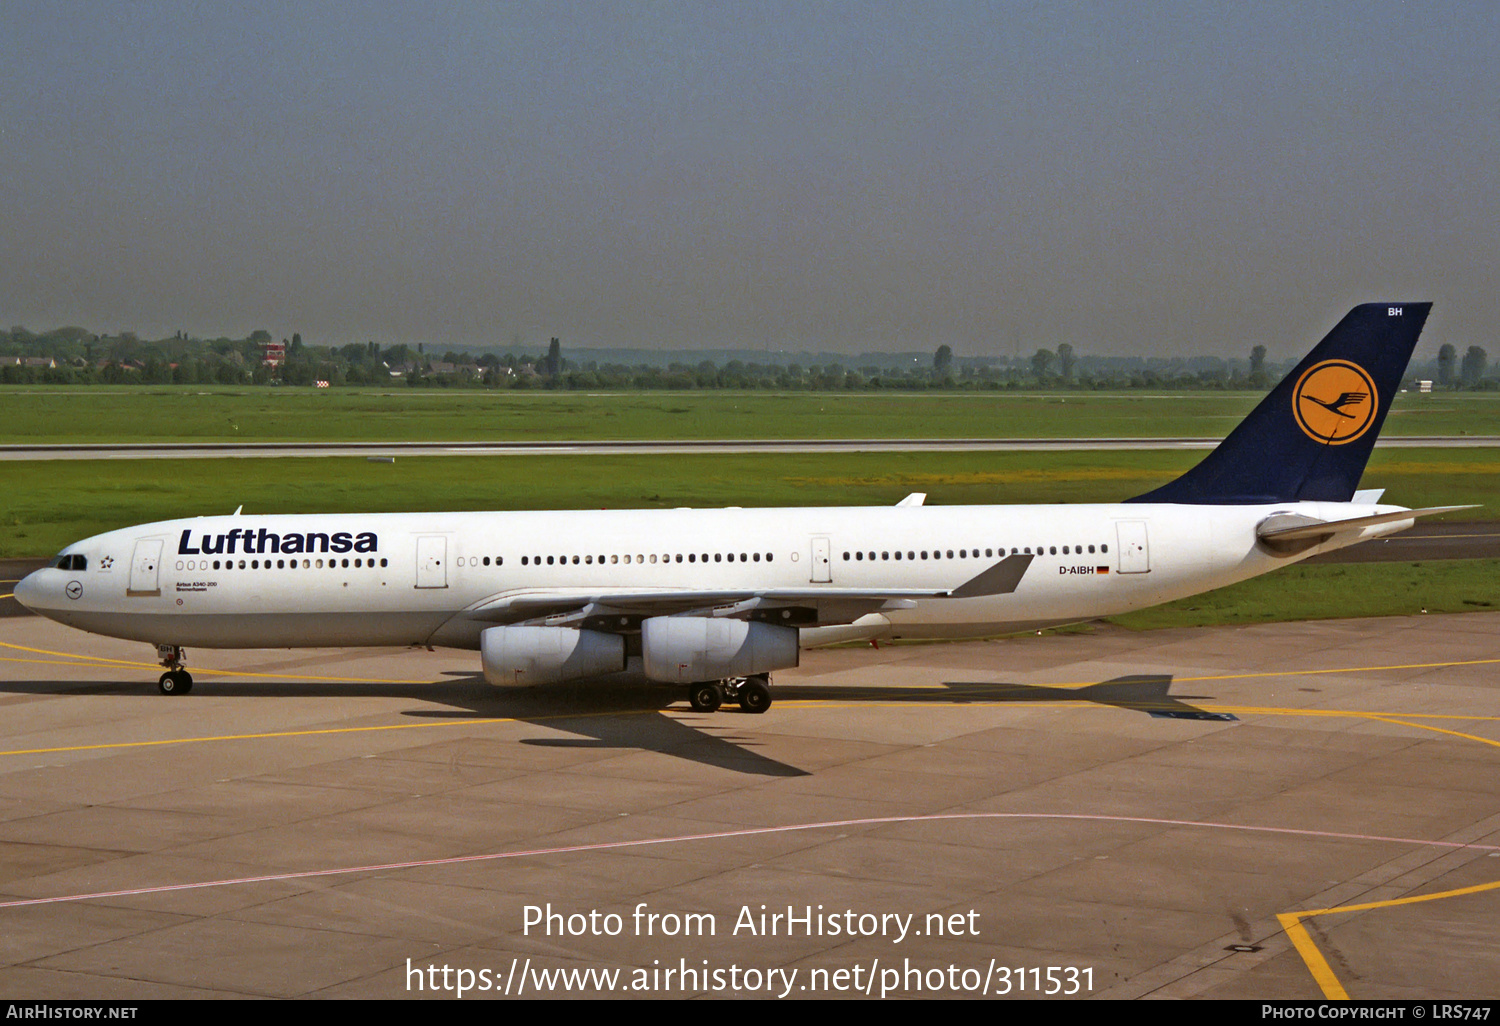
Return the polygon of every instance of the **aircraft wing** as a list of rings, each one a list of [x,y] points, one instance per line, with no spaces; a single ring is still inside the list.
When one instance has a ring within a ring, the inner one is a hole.
[[[800,627],[850,623],[864,615],[884,609],[908,608],[918,599],[971,598],[1013,593],[1034,557],[1026,554],[1006,557],[979,574],[947,590],[901,589],[872,590],[824,586],[781,589],[669,590],[616,591],[581,589],[552,589],[504,593],[482,602],[465,611],[467,618],[501,624],[536,623],[585,626],[591,629],[617,632],[638,630],[642,618],[687,614],[757,620]]]

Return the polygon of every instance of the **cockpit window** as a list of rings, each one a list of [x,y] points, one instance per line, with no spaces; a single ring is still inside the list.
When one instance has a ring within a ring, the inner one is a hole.
[[[66,554],[58,557],[52,564],[54,568],[75,571],[82,571],[87,569],[86,557],[80,554]]]

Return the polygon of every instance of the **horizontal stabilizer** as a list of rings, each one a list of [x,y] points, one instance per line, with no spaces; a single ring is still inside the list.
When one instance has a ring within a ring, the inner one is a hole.
[[[1265,542],[1285,542],[1326,537],[1339,533],[1361,529],[1372,526],[1477,507],[1473,505],[1459,505],[1418,509],[1339,520],[1307,523],[1305,518],[1297,517],[1303,522],[1287,526],[1287,519],[1272,517],[1262,523],[1257,530],[1258,537]]]

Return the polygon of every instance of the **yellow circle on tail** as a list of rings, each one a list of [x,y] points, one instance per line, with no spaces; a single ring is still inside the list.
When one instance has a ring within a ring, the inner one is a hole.
[[[1361,366],[1345,360],[1328,360],[1309,368],[1298,381],[1293,392],[1293,411],[1299,426],[1311,438],[1323,444],[1338,445],[1354,441],[1365,433],[1374,421],[1379,407],[1377,390],[1371,377]]]

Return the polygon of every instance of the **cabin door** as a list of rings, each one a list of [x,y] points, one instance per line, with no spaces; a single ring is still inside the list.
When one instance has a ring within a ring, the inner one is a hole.
[[[1150,571],[1147,526],[1146,521],[1119,521],[1117,525],[1119,573],[1145,573]]]
[[[159,577],[160,558],[164,540],[159,538],[138,540],[135,545],[131,563],[130,578],[127,590],[127,596],[160,596]]]
[[[417,538],[417,551],[416,588],[446,588],[446,554],[447,540],[446,536],[423,536]]]

